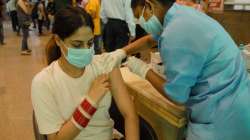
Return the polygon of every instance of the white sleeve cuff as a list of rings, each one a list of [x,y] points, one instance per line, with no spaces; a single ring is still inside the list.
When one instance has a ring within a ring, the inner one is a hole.
[[[127,55],[125,51],[123,49],[119,49],[115,51],[114,54],[120,62],[121,61],[123,60],[121,59],[125,59]]]
[[[80,130],[81,130],[85,129],[75,121],[73,117],[72,116],[71,121],[75,126],[77,128]]]

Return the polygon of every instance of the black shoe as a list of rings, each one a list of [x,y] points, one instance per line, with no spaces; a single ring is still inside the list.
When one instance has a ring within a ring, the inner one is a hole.
[[[5,42],[1,42],[0,45],[5,45],[6,43]]]
[[[33,51],[29,49],[25,50],[30,53]]]

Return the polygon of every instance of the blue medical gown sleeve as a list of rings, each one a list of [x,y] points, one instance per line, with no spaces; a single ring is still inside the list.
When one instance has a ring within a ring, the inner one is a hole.
[[[160,35],[152,34],[151,33],[152,38],[156,41],[158,41],[160,37]]]
[[[161,37],[159,41],[161,57],[165,68],[164,74],[165,74],[167,78],[167,82],[164,86],[165,93],[174,101],[184,104],[188,99],[192,88],[196,83],[200,73],[206,60],[207,55],[209,50],[208,49],[208,44],[207,40],[199,35],[200,34],[198,30],[196,31],[194,27],[178,25],[176,22],[174,26],[170,25],[166,28]]]

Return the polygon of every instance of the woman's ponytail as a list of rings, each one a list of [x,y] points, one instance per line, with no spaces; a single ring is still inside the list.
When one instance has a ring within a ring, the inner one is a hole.
[[[46,46],[46,54],[47,64],[49,65],[54,61],[60,58],[61,56],[61,52],[59,47],[58,47],[54,38],[54,36],[52,36],[48,42]]]

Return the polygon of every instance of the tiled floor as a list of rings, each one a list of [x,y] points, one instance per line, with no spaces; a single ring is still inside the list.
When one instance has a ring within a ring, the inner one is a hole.
[[[6,45],[0,47],[0,140],[34,140],[33,130],[32,123],[32,107],[30,97],[30,87],[33,76],[45,66],[44,49],[48,39],[49,35],[38,37],[34,31],[31,31],[30,34],[29,45],[32,50],[32,56],[21,56],[20,51],[21,37],[11,31],[9,23],[5,23],[5,38]]]

